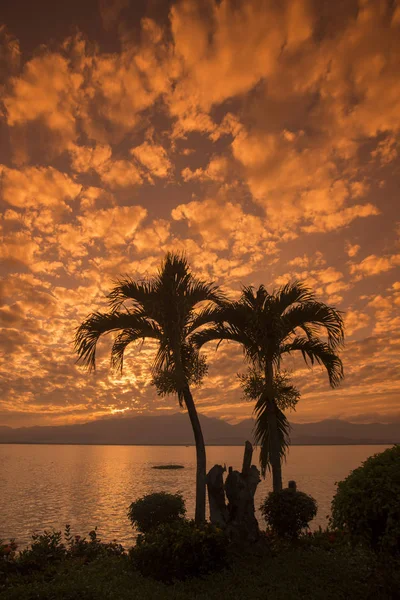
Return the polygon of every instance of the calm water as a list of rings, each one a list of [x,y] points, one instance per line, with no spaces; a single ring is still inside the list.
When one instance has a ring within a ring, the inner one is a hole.
[[[137,498],[152,491],[182,492],[185,498],[189,517],[194,516],[195,447],[161,446],[71,446],[49,445],[0,445],[0,539],[15,538],[20,545],[27,545],[32,532],[50,528],[63,529],[66,523],[70,523],[73,533],[85,535],[97,525],[100,537],[104,540],[116,539],[124,545],[130,545],[135,538],[125,513],[130,503]],[[383,450],[388,446],[295,446],[290,449],[287,463],[284,467],[284,486],[290,478],[296,480],[299,489],[316,497],[319,509],[312,526],[326,525],[332,497],[335,491],[335,482],[344,478],[366,458]],[[241,470],[243,447],[222,446],[207,448],[208,468],[217,462]],[[270,476],[259,484],[256,496],[256,507],[271,489]],[[186,468],[174,471],[162,471],[151,469],[152,465],[178,463]],[[258,456],[254,456],[253,464],[258,464]]]

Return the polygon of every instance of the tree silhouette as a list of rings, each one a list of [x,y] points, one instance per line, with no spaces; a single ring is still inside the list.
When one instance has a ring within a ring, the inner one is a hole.
[[[187,408],[195,439],[197,460],[195,521],[200,522],[205,521],[206,477],[206,457],[203,435],[190,387],[200,383],[207,369],[205,361],[192,341],[193,335],[198,328],[212,321],[215,305],[224,301],[224,297],[216,285],[202,281],[193,276],[184,255],[168,253],[155,277],[137,282],[127,277],[118,280],[109,295],[110,312],[94,312],[78,327],[75,338],[75,348],[78,354],[78,360],[90,370],[95,368],[97,342],[102,335],[112,332],[119,332],[112,345],[111,356],[112,368],[122,370],[125,350],[129,344],[148,338],[158,341],[158,350],[152,365],[153,382],[159,394],[177,394],[180,405]]]
[[[258,381],[252,381],[255,386],[261,386],[255,408],[256,416],[255,436],[261,447],[260,459],[263,476],[267,468],[272,468],[273,490],[282,490],[281,462],[288,444],[289,424],[283,411],[279,404],[279,395],[277,386],[282,358],[286,355],[300,352],[306,363],[312,365],[316,362],[326,367],[331,387],[338,386],[343,377],[343,365],[336,352],[344,340],[343,320],[340,312],[318,300],[312,290],[299,281],[283,286],[271,294],[261,285],[256,292],[252,286],[242,288],[242,297],[237,301],[226,303],[216,311],[215,322],[194,335],[193,340],[198,349],[211,340],[230,340],[242,345],[245,357],[255,371]],[[326,334],[327,342],[319,338],[320,334]]]

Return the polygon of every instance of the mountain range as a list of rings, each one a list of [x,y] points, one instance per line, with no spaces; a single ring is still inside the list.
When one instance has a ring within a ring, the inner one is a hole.
[[[171,415],[124,417],[103,419],[80,424],[57,426],[40,426],[16,428],[0,426],[0,443],[63,444],[163,445],[193,445],[193,435],[187,414],[177,413]],[[400,443],[400,425],[375,423],[369,424],[356,424],[336,419],[330,419],[318,422],[298,424],[294,423],[291,430],[291,444],[296,445],[366,444],[385,444]],[[200,415],[206,445],[241,445],[248,439],[252,441],[253,419],[247,419],[235,425],[230,424],[224,420]]]

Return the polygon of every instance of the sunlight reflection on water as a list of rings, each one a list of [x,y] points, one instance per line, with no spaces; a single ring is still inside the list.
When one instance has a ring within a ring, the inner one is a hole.
[[[51,528],[62,529],[70,522],[73,533],[85,535],[97,525],[100,538],[104,540],[116,539],[124,545],[131,545],[135,537],[126,515],[129,504],[137,498],[152,491],[183,492],[189,517],[194,515],[195,448],[172,446],[84,446],[38,445],[0,445],[0,483],[2,491],[0,505],[0,539],[15,538],[20,545],[27,545],[32,532]],[[368,457],[389,446],[295,446],[290,449],[287,464],[283,467],[284,486],[290,478],[296,480],[299,489],[315,497],[320,508],[312,527],[325,526],[335,488],[335,482],[342,479]],[[216,463],[230,465],[240,470],[243,456],[243,447],[216,446],[207,448],[208,469]],[[271,488],[270,476],[259,484],[256,496],[256,508]],[[174,470],[153,470],[151,466],[170,463],[182,464],[186,469]],[[254,462],[258,464],[258,456]]]

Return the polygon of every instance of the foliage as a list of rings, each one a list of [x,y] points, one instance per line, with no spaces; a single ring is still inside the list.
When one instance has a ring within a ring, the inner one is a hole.
[[[97,527],[93,530],[89,532],[89,539],[87,539],[78,535],[72,535],[69,524],[66,527],[64,536],[67,543],[68,553],[71,557],[80,557],[84,558],[85,562],[96,559],[100,556],[121,556],[125,551],[122,545],[115,540],[111,542],[102,542],[97,533]]]
[[[158,344],[158,351],[152,365],[153,383],[160,395],[176,393],[181,404],[183,403],[183,387],[189,383],[200,384],[207,370],[205,358],[199,355],[198,348],[191,342],[191,338],[196,329],[212,321],[215,305],[224,302],[224,297],[216,285],[198,279],[191,272],[187,261],[184,255],[168,253],[156,276],[142,281],[135,281],[129,277],[118,279],[109,295],[110,312],[93,312],[77,329],[75,339],[75,348],[80,362],[90,370],[95,368],[96,346],[100,337],[114,331],[119,332],[114,341],[111,352],[111,363],[115,369],[122,370],[125,350],[131,343],[140,343],[147,339],[154,339]]]
[[[263,395],[257,402],[254,410],[256,417],[254,429],[254,440],[256,444],[260,446],[260,464],[262,476],[265,477],[266,471],[273,469],[273,457],[275,451],[278,454],[280,463],[286,458],[286,453],[290,443],[290,439],[289,435],[290,429],[290,425],[285,413],[275,405],[266,401]],[[277,448],[273,440],[274,429],[278,442]],[[272,410],[275,414],[275,424],[271,417]]]
[[[295,410],[297,404],[300,398],[300,393],[298,389],[290,383],[290,374],[285,370],[275,373],[273,385],[274,397],[276,404],[282,411],[287,410]],[[245,399],[256,401],[261,397],[266,385],[264,373],[260,369],[253,367],[249,367],[247,373],[238,375],[244,394]]]
[[[158,492],[143,496],[131,504],[128,511],[128,516],[133,526],[143,533],[147,533],[152,529],[161,525],[170,523],[182,519],[186,513],[185,503],[183,497],[180,493],[173,494],[165,492]]]
[[[208,371],[208,367],[205,356],[201,355],[191,343],[186,343],[182,345],[181,351],[182,361],[188,384],[194,386],[200,386],[204,378]],[[174,364],[161,368],[153,365],[151,384],[156,387],[157,393],[160,397],[176,393],[179,388],[179,372]],[[182,405],[183,397],[178,396]]]
[[[61,531],[45,531],[39,534],[33,534],[31,545],[17,553],[17,544],[12,539],[8,544],[0,543],[0,570],[4,573],[24,573],[47,570],[51,564],[54,567],[70,558],[78,558],[85,563],[106,556],[119,556],[124,554],[124,548],[115,541],[108,543],[102,542],[97,535],[97,528],[89,532],[89,541],[84,537],[72,534],[70,526],[66,525],[64,536]]]
[[[18,547],[14,539],[12,539],[8,542],[0,541],[0,580],[6,574],[16,572],[15,560],[16,556],[16,551]]]
[[[290,430],[290,425],[283,411],[289,409],[294,411],[301,394],[295,386],[290,383],[288,371],[277,372],[274,377],[273,388],[275,406],[271,407],[264,393],[266,386],[266,381],[263,373],[258,367],[250,367],[246,373],[239,376],[245,397],[251,400],[256,400],[254,411],[256,418],[254,433],[255,443],[261,445],[260,460],[262,475],[265,476],[266,470],[271,468],[273,450],[272,445],[270,410],[275,410],[280,459],[284,459],[290,442],[289,434]]]
[[[136,546],[131,551],[131,556],[135,565],[143,575],[166,582],[171,582],[176,579],[183,580],[187,578],[203,576],[213,571],[221,570],[227,563],[228,539],[222,530],[209,523],[198,525],[193,521],[183,521],[162,525],[145,534],[138,537]]]
[[[325,550],[332,551],[341,546],[349,549],[352,547],[348,536],[345,531],[339,530],[333,530],[328,527],[323,530],[320,525],[319,530],[311,531],[303,531],[298,540],[303,546],[311,548],[322,548]]]
[[[62,535],[61,531],[48,531],[46,530],[42,533],[32,535],[32,541],[30,546],[20,552],[17,559],[18,567],[21,571],[32,570],[42,570],[46,567],[48,563],[56,563],[64,560],[67,555],[67,549],[65,545],[62,541]]]
[[[311,364],[317,363],[326,367],[332,387],[338,385],[343,377],[343,367],[339,357],[334,352],[343,345],[344,333],[343,319],[340,312],[318,300],[312,290],[299,281],[285,285],[270,294],[262,284],[256,291],[252,286],[242,287],[242,295],[238,301],[226,302],[214,313],[214,324],[193,335],[193,342],[199,347],[212,340],[228,340],[241,343],[246,358],[250,365],[264,371],[267,363],[272,362],[278,371],[282,357],[295,351],[301,352],[305,361]],[[321,340],[319,335],[327,335],[327,343]]]
[[[83,564],[76,558],[57,563],[55,570],[41,572],[33,571],[25,575],[10,576],[6,582],[0,579],[0,596],[2,600],[189,600],[220,600],[225,597],[231,600],[258,600],[262,598],[272,598],[276,600],[345,600],[394,600],[398,598],[400,565],[396,562],[378,562],[378,558],[364,548],[338,547],[331,543],[329,548],[282,541],[281,546],[272,552],[269,545],[258,546],[254,551],[243,552],[231,558],[231,568],[201,578],[178,582],[171,586],[140,575],[126,555],[101,557],[94,561]]]
[[[273,465],[274,486],[281,482],[280,465],[289,444],[288,433],[290,427],[282,410],[293,407],[298,399],[295,388],[289,386],[288,393],[280,405],[274,395],[274,385],[279,387],[275,376],[280,372],[282,358],[293,353],[301,353],[305,363],[311,365],[318,364],[326,368],[331,387],[337,387],[344,377],[342,361],[337,353],[344,341],[344,325],[341,312],[319,301],[314,293],[303,283],[295,281],[269,293],[262,284],[256,291],[252,286],[243,287],[240,300],[224,303],[214,312],[214,322],[192,335],[192,340],[200,349],[205,343],[216,340],[220,343],[224,340],[238,343],[242,346],[245,358],[250,366],[250,373],[241,378],[245,393],[252,399],[257,399],[256,414],[257,427],[256,437],[261,446],[260,461],[263,476],[268,466]]]
[[[314,498],[302,492],[287,488],[277,492],[270,492],[260,507],[261,512],[270,528],[279,536],[291,538],[297,538],[303,529],[307,528],[309,523],[317,515],[317,504]]]
[[[339,482],[336,494],[333,499],[331,524],[334,528],[345,529],[356,539],[363,539],[376,550],[388,550],[392,552],[400,552],[400,447],[399,444],[367,459],[360,467],[356,469],[343,481]]]
[[[141,344],[147,339],[156,341],[157,351],[151,366],[152,380],[159,395],[175,394],[181,406],[186,405],[195,437],[197,466],[196,475],[196,502],[195,517],[198,522],[205,521],[206,491],[206,458],[204,441],[200,424],[190,388],[191,385],[200,385],[207,371],[206,358],[199,355],[199,349],[192,341],[193,334],[200,328],[213,321],[215,307],[226,300],[215,284],[199,279],[192,274],[185,254],[167,253],[156,275],[138,282],[128,277],[118,279],[109,295],[109,310],[105,312],[94,312],[85,319],[77,329],[75,335],[75,348],[79,361],[90,371],[95,369],[97,343],[102,336],[113,332],[117,333],[111,349],[111,366],[122,373],[125,350],[132,344]]]
[[[16,551],[18,547],[15,541],[15,539],[12,539],[8,542],[4,543],[4,542],[0,540],[0,560],[6,562],[14,560],[16,553]]]

